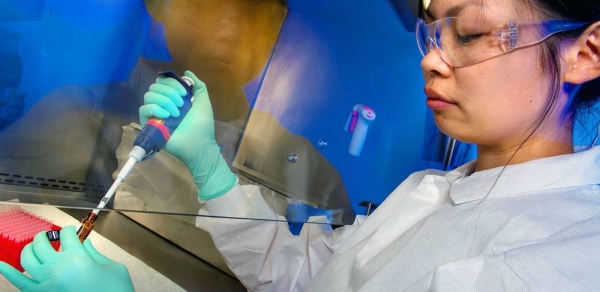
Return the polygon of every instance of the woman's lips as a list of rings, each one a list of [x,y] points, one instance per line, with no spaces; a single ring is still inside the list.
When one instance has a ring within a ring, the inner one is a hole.
[[[442,99],[431,97],[427,97],[426,102],[427,107],[431,108],[433,110],[441,110],[448,109],[448,108],[456,106],[456,104],[447,101]]]
[[[424,91],[427,97],[426,101],[426,105],[430,108],[434,110],[443,110],[452,107],[456,106],[456,103],[452,102],[448,99],[444,97],[431,88],[427,86],[424,90]]]

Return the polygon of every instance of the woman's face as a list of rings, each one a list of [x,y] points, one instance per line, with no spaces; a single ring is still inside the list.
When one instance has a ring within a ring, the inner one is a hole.
[[[436,124],[443,133],[462,141],[488,147],[514,148],[524,141],[546,106],[550,90],[550,78],[542,72],[539,54],[540,44],[518,49],[506,54],[465,67],[455,68],[445,63],[435,49],[425,56],[421,63],[426,84],[427,104],[433,111]],[[536,18],[525,5],[515,5],[512,0],[432,0],[428,9],[428,23],[444,17],[456,17],[475,18],[481,20],[490,19],[529,19]]]

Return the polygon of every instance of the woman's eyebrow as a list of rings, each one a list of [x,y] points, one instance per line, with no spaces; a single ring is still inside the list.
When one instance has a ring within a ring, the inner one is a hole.
[[[425,10],[425,15],[426,19],[436,19],[432,12],[428,9]]]
[[[455,17],[459,15],[460,13],[466,6],[471,6],[467,3],[463,3],[463,4],[455,6],[451,8],[446,11],[445,17]],[[471,3],[473,2],[468,2]]]
[[[461,11],[470,6],[478,5],[485,6],[480,2],[482,1],[467,1],[465,2],[460,4],[452,7],[447,10],[443,16],[444,17],[455,17],[459,15]],[[425,16],[432,19],[438,19],[430,9],[425,9]]]

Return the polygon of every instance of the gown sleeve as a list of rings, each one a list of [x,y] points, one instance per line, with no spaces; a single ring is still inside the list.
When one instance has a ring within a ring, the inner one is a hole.
[[[293,235],[289,230],[288,225],[284,218],[275,214],[263,200],[258,187],[252,185],[242,186],[236,184],[229,192],[220,197],[207,201],[196,221],[196,226],[210,233],[215,245],[225,259],[229,267],[250,291],[302,291],[320,269],[358,226],[364,217],[359,215],[354,224],[333,229],[324,216],[311,217],[308,224],[304,224],[299,235]]]

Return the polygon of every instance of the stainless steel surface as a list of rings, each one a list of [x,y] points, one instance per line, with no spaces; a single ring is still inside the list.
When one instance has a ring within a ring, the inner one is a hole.
[[[88,191],[68,189],[61,187],[59,182],[55,183],[53,182],[32,184],[32,182],[27,183],[27,179],[11,179],[0,173],[0,201],[4,201],[17,200],[22,203],[45,204],[62,207],[92,208],[97,206],[98,202],[102,197],[101,193],[96,191],[88,192]]]
[[[246,291],[245,287],[235,278],[208,263],[183,249],[156,233],[135,222],[121,213],[114,211],[106,211],[99,214],[94,230],[113,242],[133,256],[139,259],[180,286],[187,291]],[[72,209],[60,209],[68,214],[78,219],[85,217],[88,211]],[[153,214],[145,214],[157,222],[162,222],[169,215]],[[189,238],[187,242],[192,245],[197,244],[201,246],[203,242],[198,242],[198,238]],[[175,230],[179,226],[172,226]]]
[[[224,260],[214,245],[209,234],[190,223],[194,218],[172,215],[161,215],[137,212],[122,212],[123,215],[143,226],[151,230],[155,233],[190,253],[228,274],[235,276],[227,266]]]
[[[301,202],[306,205],[325,210],[332,210],[342,215],[334,219],[333,224],[352,224],[355,214],[350,202],[346,188],[339,172],[308,138],[296,134],[279,123],[271,113],[255,108],[252,112],[246,126],[232,165],[241,175],[261,184],[279,193]],[[275,98],[263,100],[261,104],[275,105],[273,110],[282,115],[287,115],[286,103]],[[293,123],[299,123],[298,119]]]

